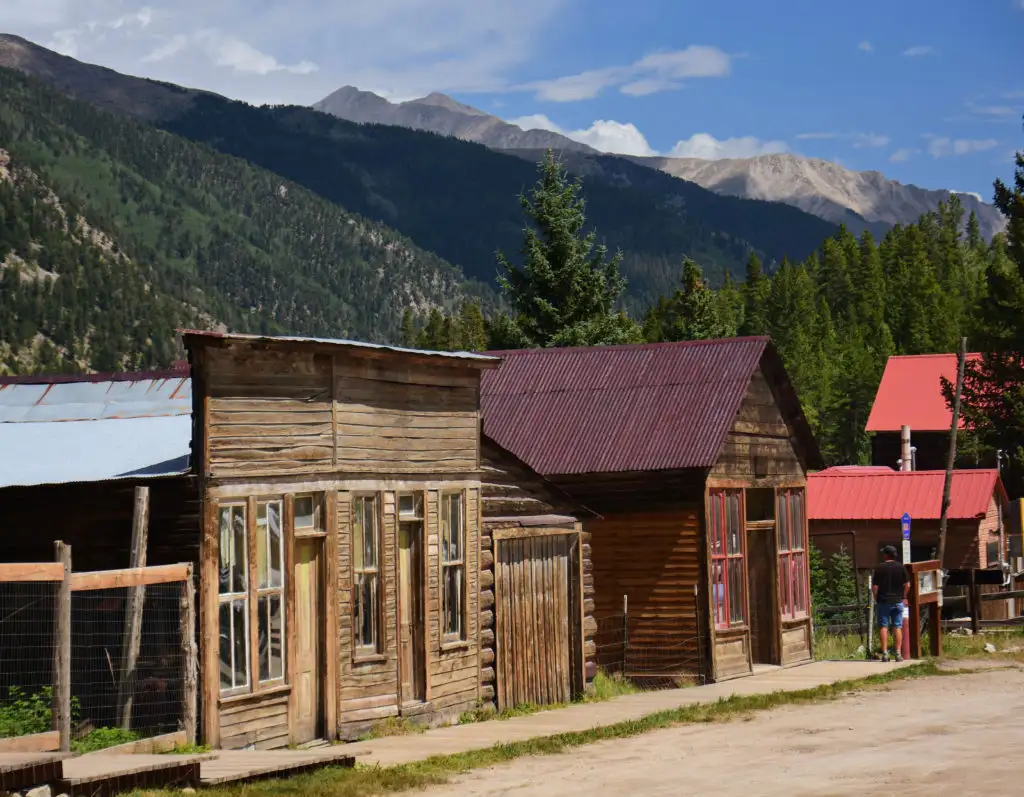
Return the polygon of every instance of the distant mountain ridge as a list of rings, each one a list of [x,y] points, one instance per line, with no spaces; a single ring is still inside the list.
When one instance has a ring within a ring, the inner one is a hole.
[[[845,224],[855,232],[868,228],[877,234],[894,225],[916,222],[920,216],[935,209],[939,201],[947,200],[953,192],[901,184],[876,171],[854,172],[829,161],[788,154],[772,154],[749,158],[711,161],[692,158],[622,156],[637,163],[695,183],[719,194],[789,204],[836,224]],[[550,148],[576,153],[599,154],[596,150],[553,131],[526,130],[439,93],[395,104],[375,94],[346,85],[312,107],[353,122],[387,124],[454,136],[500,150],[537,150]],[[976,212],[982,234],[989,240],[1006,226],[997,209],[969,194],[958,194],[967,212]]]

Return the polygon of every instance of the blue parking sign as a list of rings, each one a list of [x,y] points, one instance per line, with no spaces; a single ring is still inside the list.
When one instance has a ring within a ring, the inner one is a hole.
[[[901,520],[902,538],[905,542],[911,540],[911,517],[908,513],[904,513]]]

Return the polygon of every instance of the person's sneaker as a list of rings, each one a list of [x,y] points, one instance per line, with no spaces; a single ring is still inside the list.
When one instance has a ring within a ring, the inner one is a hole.
[[[905,661],[904,660],[902,654],[898,652],[895,656],[895,660],[897,663]]]
[[[887,663],[891,660],[890,659],[888,652],[886,652],[882,654],[881,660],[883,663]]]

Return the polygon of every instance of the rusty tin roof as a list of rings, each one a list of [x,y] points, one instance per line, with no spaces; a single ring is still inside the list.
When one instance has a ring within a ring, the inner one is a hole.
[[[716,462],[753,375],[766,351],[778,358],[767,336],[700,341],[584,348],[538,349],[491,353],[504,359],[501,367],[483,374],[480,393],[486,434],[543,475],[649,471],[710,467]]]

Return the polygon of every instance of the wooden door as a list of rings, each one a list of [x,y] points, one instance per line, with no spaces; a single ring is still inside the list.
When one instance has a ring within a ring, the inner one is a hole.
[[[573,674],[580,657],[573,655],[573,646],[579,638],[576,629],[580,615],[571,563],[575,561],[573,549],[578,540],[577,535],[558,534],[525,538],[496,539],[496,664],[497,698],[499,710],[522,704],[540,705],[569,702],[578,679]]]
[[[750,609],[751,656],[753,663],[766,664],[779,664],[776,645],[778,633],[776,622],[779,611],[775,600],[776,592],[774,575],[776,563],[773,526],[765,524],[751,525],[747,528],[748,590]]]
[[[401,699],[403,704],[421,702],[425,699],[425,659],[422,576],[423,572],[422,548],[423,522],[402,522],[399,527],[399,660],[401,683]]]
[[[323,662],[322,650],[323,626],[323,590],[321,570],[322,538],[296,538],[295,543],[294,566],[294,658],[292,671],[293,719],[292,742],[299,744],[320,738],[322,734],[322,684]]]

